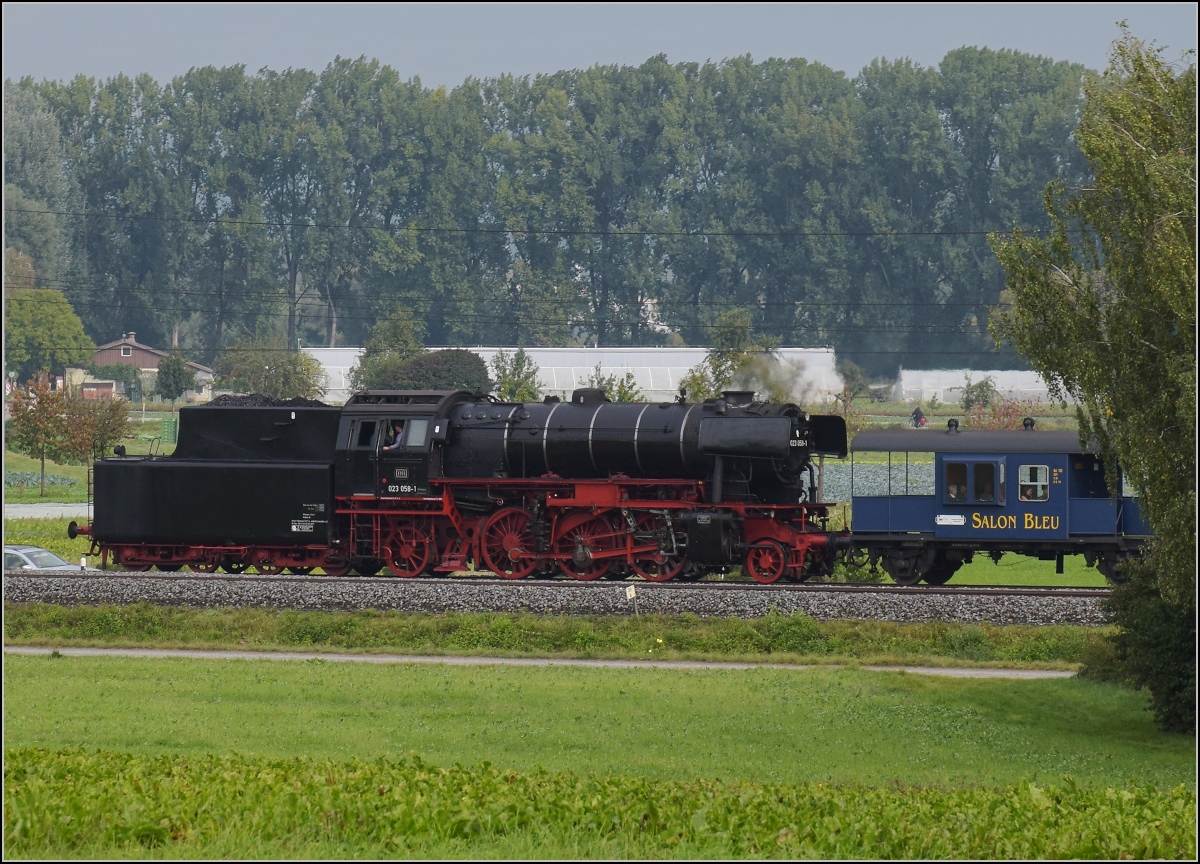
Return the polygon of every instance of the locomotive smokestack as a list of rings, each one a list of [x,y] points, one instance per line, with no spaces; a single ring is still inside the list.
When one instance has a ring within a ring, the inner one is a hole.
[[[754,402],[755,391],[749,390],[726,390],[722,392],[722,397],[730,407],[745,408],[750,406]]]

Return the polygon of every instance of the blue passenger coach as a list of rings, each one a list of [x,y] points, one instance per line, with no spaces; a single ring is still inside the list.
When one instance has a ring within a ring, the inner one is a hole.
[[[1117,565],[1138,550],[1150,534],[1136,498],[1110,492],[1101,457],[1082,448],[1077,432],[1035,431],[1030,419],[1020,431],[960,431],[952,419],[945,430],[869,430],[856,435],[850,447],[854,546],[865,550],[873,566],[878,562],[898,584],[943,584],[978,551],[988,553],[995,561],[1007,551],[1055,561],[1061,574],[1064,554],[1081,554],[1112,582],[1117,579]],[[867,452],[888,453],[886,468],[873,461],[855,468],[854,455]]]

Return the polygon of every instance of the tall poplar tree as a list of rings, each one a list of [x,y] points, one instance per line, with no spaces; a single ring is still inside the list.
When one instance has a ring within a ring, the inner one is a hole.
[[[1119,628],[1116,647],[1134,679],[1149,688],[1159,723],[1167,729],[1190,730],[1195,724],[1196,455],[1196,66],[1179,70],[1127,33],[1114,46],[1111,63],[1104,76],[1086,84],[1086,108],[1076,137],[1096,179],[1070,195],[1060,184],[1052,184],[1046,195],[1053,228],[1046,238],[1016,232],[1011,240],[991,239],[1006,272],[1013,303],[1010,315],[996,320],[998,334],[1011,340],[1060,395],[1069,394],[1079,403],[1080,427],[1121,464],[1157,537],[1141,565],[1128,566],[1130,585],[1115,592],[1113,608]]]

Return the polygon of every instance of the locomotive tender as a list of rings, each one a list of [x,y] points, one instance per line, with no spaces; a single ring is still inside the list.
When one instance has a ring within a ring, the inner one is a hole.
[[[888,453],[886,489],[859,489],[850,463],[854,530],[828,531],[831,504],[818,499],[813,457],[848,455],[843,418],[808,414],[795,405],[754,402],[752,392],[732,391],[702,403],[611,403],[599,389],[580,389],[567,402],[509,403],[461,391],[367,391],[340,408],[315,403],[274,405],[227,403],[181,409],[179,443],[170,457],[109,457],[94,463],[94,519],[90,526],[71,525],[67,533],[91,535],[94,553],[132,570],[244,571],[375,575],[385,567],[400,577],[485,569],[509,579],[561,574],[576,580],[637,576],[650,581],[698,579],[710,570],[739,565],[757,582],[800,581],[831,570],[839,556],[849,564],[879,563],[898,584],[943,584],[976,553],[1015,552],[1062,564],[1064,554],[1081,554],[1110,580],[1151,535],[1134,497],[1111,496],[1101,459],[1081,446],[1075,432],[1007,431],[911,430],[867,430],[855,436],[852,451]],[[910,467],[910,454],[926,454]]]
[[[812,455],[846,456],[846,428],[840,416],[810,416],[796,406],[754,402],[752,392],[728,391],[720,398],[697,403],[611,403],[600,389],[580,389],[567,402],[505,403],[475,393],[434,391],[367,391],[337,407],[212,405],[181,408],[179,442],[170,458],[114,456],[95,462],[93,525],[69,531],[90,534],[106,565],[110,559],[130,569],[177,569],[307,573],[318,567],[331,575],[374,575],[386,566],[399,577],[482,568],[512,579],[556,571],[579,580],[633,575],[652,581],[699,577],[710,569],[741,564],[759,582],[803,578],[831,567],[837,550],[849,537],[827,532],[828,507],[815,499]]]

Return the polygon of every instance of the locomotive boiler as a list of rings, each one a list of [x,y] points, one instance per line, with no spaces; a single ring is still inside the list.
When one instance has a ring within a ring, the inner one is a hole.
[[[710,570],[740,564],[759,582],[804,578],[831,566],[839,537],[827,531],[828,506],[817,499],[812,457],[847,455],[846,429],[842,417],[809,415],[796,405],[755,402],[751,392],[733,391],[703,402],[612,403],[597,389],[580,389],[569,400],[511,404],[477,394],[435,391],[370,391],[354,395],[345,406],[218,404],[181,409],[179,443],[170,458],[113,456],[94,465],[95,513],[92,525],[71,530],[91,534],[96,551],[130,569],[179,569],[308,573],[373,575],[386,567],[398,577],[485,569],[507,578],[559,574],[578,580],[638,576],[651,581],[697,578]]]

